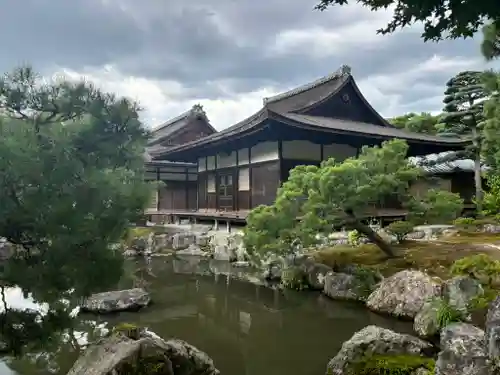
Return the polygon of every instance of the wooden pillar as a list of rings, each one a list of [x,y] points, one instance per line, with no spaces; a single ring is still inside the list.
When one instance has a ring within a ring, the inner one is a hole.
[[[279,185],[280,185],[284,182],[283,167],[283,147],[282,140],[279,140],[278,143],[278,154],[279,172],[278,170],[279,176]]]
[[[215,203],[215,210],[218,211],[219,211],[219,182],[218,165],[218,161],[217,163],[218,156],[216,152],[215,156],[214,165],[215,171],[214,169],[215,181],[215,198],[216,196]]]
[[[187,166],[185,169],[185,209],[188,210],[189,210],[189,169]]]
[[[252,185],[252,172],[251,153],[251,147],[249,147],[248,150],[248,159],[249,177],[249,204],[248,206],[250,210],[253,208],[252,203],[252,190],[253,192]]]
[[[157,199],[156,206],[157,211],[161,210],[160,209],[160,189],[158,185],[156,188],[156,195]],[[156,178],[157,184],[160,180],[160,167],[156,167]]]
[[[324,159],[324,145],[322,144],[320,144],[320,158],[321,160],[319,161],[323,161]]]
[[[237,211],[238,209],[239,211],[239,203],[238,201],[239,193],[239,153],[237,148],[236,153],[236,159],[235,161],[236,165],[235,169],[235,173],[233,173],[233,210]]]
[[[209,157],[205,156],[205,177],[204,181],[205,189],[205,195],[204,193],[205,199],[205,210],[208,210],[208,179],[209,175],[208,168],[208,158]]]
[[[199,158],[197,158],[196,167],[196,185],[195,183],[196,189],[196,205],[195,210],[198,211],[199,209],[199,198],[200,200],[199,193],[199,188],[200,190],[199,181]]]

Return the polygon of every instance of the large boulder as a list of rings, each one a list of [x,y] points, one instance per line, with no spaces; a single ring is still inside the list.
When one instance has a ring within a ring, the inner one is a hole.
[[[205,353],[183,341],[174,339],[166,341],[149,332],[140,332],[135,336],[126,335],[122,333],[114,333],[110,336],[101,340],[87,348],[70,370],[67,375],[125,375],[142,368],[144,374],[149,373],[163,375],[218,375],[219,371],[215,367],[211,358]]]
[[[413,328],[417,335],[424,338],[431,337],[437,335],[440,331],[439,315],[439,311],[441,303],[445,303],[440,299],[436,299],[425,303],[422,308],[417,314],[414,319]]]
[[[196,243],[196,236],[194,233],[190,232],[178,232],[180,233],[175,233],[172,237],[172,248],[175,250],[179,250],[188,248],[191,245],[195,245]]]
[[[476,280],[466,276],[458,276],[446,281],[443,285],[443,298],[452,306],[464,313],[468,312],[470,302],[475,298],[484,294],[484,290],[480,283]]]
[[[325,276],[323,293],[332,299],[343,300],[366,301],[366,299],[370,294],[374,288],[375,284],[372,279],[366,279],[359,275],[343,273],[330,272]]]
[[[466,323],[454,323],[444,328],[441,332],[440,343],[441,351],[436,362],[435,375],[492,375],[491,368],[488,361],[486,349],[484,343],[484,331],[476,327]]]
[[[307,281],[311,289],[318,290],[322,290],[325,286],[325,278],[328,273],[332,272],[332,268],[324,264],[318,263],[311,261],[303,263],[302,267],[307,279]]]
[[[413,336],[405,334],[401,334],[376,326],[370,325],[355,333],[348,341],[345,341],[337,355],[330,360],[327,366],[326,374],[331,375],[344,375],[349,373],[351,366],[366,356],[381,355],[389,355],[393,356],[402,355],[412,355],[419,356],[431,353],[433,349],[431,344]]]
[[[84,300],[80,307],[82,312],[90,312],[103,314],[124,311],[136,311],[148,305],[151,301],[149,293],[141,288],[134,288],[125,290],[105,292],[94,294]]]
[[[486,349],[489,356],[495,364],[500,367],[500,296],[496,296],[498,297],[490,304],[486,318],[485,329],[485,339]]]
[[[403,270],[384,280],[380,283],[378,287],[367,299],[367,306],[372,310],[376,312],[389,314],[397,317],[413,319],[422,308],[425,302],[441,295],[441,283],[436,281],[428,275],[420,271],[408,270]]]

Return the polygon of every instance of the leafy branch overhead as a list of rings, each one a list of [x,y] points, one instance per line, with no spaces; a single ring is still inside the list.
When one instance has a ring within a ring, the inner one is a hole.
[[[123,256],[109,246],[119,241],[130,222],[141,215],[151,195],[150,187],[144,181],[144,163],[142,157],[148,134],[139,120],[139,107],[128,100],[104,93],[88,83],[61,81],[45,83],[28,67],[23,67],[5,76],[0,82],[0,234],[12,244],[12,252],[0,272],[1,285],[11,286],[16,285],[39,302],[57,303],[61,298],[77,298],[114,284],[121,277]],[[8,325],[10,320],[4,315],[1,322]],[[9,342],[9,338],[0,337],[1,341]]]
[[[416,23],[423,23],[424,28],[422,36],[424,40],[431,40],[436,41],[449,38],[454,39],[471,37],[485,25],[489,24],[500,25],[500,3],[495,0],[465,0],[461,1],[451,0],[360,0],[356,1],[373,11],[383,11],[389,8],[393,13],[393,19],[385,26],[376,31],[381,34],[392,33],[398,29],[411,26]],[[316,8],[322,11],[332,6],[338,5],[342,6],[348,4],[350,0],[321,0]],[[496,41],[498,48],[498,35]]]

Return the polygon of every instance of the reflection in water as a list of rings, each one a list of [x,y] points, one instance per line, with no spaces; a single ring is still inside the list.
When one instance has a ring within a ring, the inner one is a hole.
[[[375,317],[360,305],[334,302],[316,293],[298,292],[281,292],[262,286],[252,284],[238,279],[248,279],[256,275],[243,274],[239,268],[236,280],[226,276],[234,273],[229,264],[191,258],[181,259],[153,259],[151,266],[154,276],[148,279],[154,305],[138,313],[127,313],[99,318],[91,325],[88,317],[81,321],[78,330],[96,336],[103,333],[95,328],[103,323],[115,324],[121,322],[129,322],[144,326],[165,338],[174,337],[185,340],[205,351],[211,356],[222,374],[235,374],[258,375],[264,374],[287,375],[308,375],[324,373],[326,363],[339,349],[343,342],[351,337],[354,332],[376,320],[377,324],[400,331],[409,331],[410,325],[381,317]],[[68,336],[63,335],[57,347],[50,352],[50,362],[34,366],[30,358],[7,362],[16,375],[49,374],[48,368],[56,369],[55,374],[65,374],[79,350]],[[3,372],[0,367],[0,375],[12,375],[12,372]]]

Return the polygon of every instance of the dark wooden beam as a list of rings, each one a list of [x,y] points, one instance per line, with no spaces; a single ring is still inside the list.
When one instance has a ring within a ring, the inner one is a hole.
[[[324,145],[322,142],[320,145],[320,158],[322,162],[324,159]]]
[[[159,186],[157,186],[156,189],[157,203],[156,201],[157,211],[161,210],[160,209],[160,195]],[[159,168],[157,168],[156,173],[156,177],[157,185],[160,180],[160,175]]]
[[[214,164],[215,172],[214,170],[215,178],[215,203],[215,207],[216,211],[219,211],[219,175],[218,171],[217,154],[215,154],[214,160]]]
[[[248,204],[249,209],[252,209],[252,172],[251,153],[251,149],[249,146],[248,151],[248,159],[249,177],[249,206]]]
[[[279,162],[278,166],[279,182],[280,186],[284,181],[283,170],[283,147],[282,140],[278,140],[278,158]]]
[[[186,168],[185,173],[185,205],[187,211],[189,208],[189,177],[188,168]]]
[[[233,173],[233,210],[237,211],[239,208],[239,203],[238,198],[239,194],[239,153],[237,149],[236,151],[236,161],[235,159],[236,164],[235,173]]]

